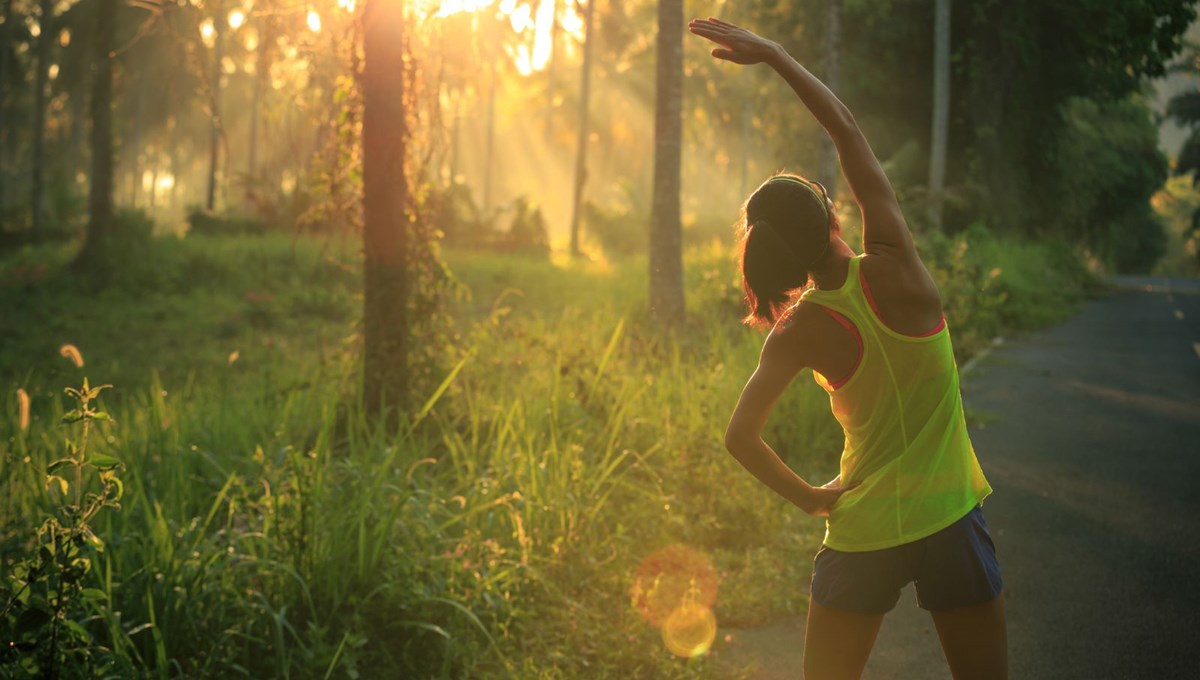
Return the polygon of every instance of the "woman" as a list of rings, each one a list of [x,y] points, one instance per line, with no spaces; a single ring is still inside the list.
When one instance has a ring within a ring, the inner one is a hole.
[[[741,265],[750,323],[772,327],[756,370],[746,385],[727,428],[726,447],[759,480],[809,514],[828,517],[825,541],[815,560],[804,655],[804,673],[811,679],[860,677],[885,613],[893,608],[905,583],[915,582],[919,606],[930,611],[955,678],[1007,678],[1007,651],[1002,583],[993,545],[979,506],[991,491],[972,450],[964,422],[956,368],[937,288],[918,256],[891,185],[848,109],[819,81],[775,43],[729,23],[713,18],[691,21],[689,30],[718,44],[713,57],[743,65],[766,63],[782,76],[834,141],[845,177],[862,213],[864,253],[857,256],[841,238],[832,203],[820,185],[789,174],[770,178],[745,202]],[[832,409],[847,434],[838,477],[824,486],[811,487],[781,461],[759,435],[775,402],[796,374],[806,367],[830,394]]]

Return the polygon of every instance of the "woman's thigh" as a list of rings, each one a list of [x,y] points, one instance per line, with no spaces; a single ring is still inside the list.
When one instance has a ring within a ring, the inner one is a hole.
[[[884,614],[860,613],[829,608],[810,600],[806,630],[803,665],[805,680],[828,680],[857,679],[861,676],[878,633]]]
[[[931,612],[945,655],[955,679],[1003,680],[1008,677],[1007,644],[1004,597],[1002,593],[991,600],[977,605]]]

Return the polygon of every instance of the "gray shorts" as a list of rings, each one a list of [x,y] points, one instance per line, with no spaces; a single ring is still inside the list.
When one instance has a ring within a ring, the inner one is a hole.
[[[887,613],[897,604],[902,587],[914,581],[919,607],[933,611],[954,609],[988,602],[1003,591],[1003,583],[994,543],[985,523],[981,507],[977,506],[964,517],[933,535],[913,542],[881,550],[860,552],[842,552],[823,546],[816,554],[810,592],[812,600],[828,608],[865,613]]]

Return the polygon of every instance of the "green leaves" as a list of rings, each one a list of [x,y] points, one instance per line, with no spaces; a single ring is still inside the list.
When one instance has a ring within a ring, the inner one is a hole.
[[[115,469],[122,465],[121,461],[115,457],[103,454],[94,454],[87,460],[87,465],[99,471],[107,471]]]

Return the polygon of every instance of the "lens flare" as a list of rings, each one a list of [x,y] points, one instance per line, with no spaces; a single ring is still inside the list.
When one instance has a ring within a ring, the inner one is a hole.
[[[693,602],[686,602],[672,611],[664,623],[662,630],[663,641],[668,650],[680,657],[691,658],[704,655],[708,652],[716,636],[717,628],[715,617],[710,608]]]
[[[707,652],[716,636],[717,624],[711,608],[717,595],[717,575],[711,560],[702,552],[677,544],[664,547],[645,557],[639,565],[630,591],[631,603],[648,623],[661,630],[664,643],[672,653],[685,657],[694,657]]]

